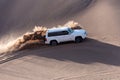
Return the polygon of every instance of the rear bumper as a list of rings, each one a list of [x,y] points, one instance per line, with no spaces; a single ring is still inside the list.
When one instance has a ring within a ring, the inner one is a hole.
[[[45,44],[51,44],[47,41],[45,41]]]

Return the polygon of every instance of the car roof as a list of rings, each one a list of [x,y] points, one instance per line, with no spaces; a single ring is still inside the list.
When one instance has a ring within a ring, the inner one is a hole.
[[[56,32],[66,30],[70,27],[61,27],[59,28],[54,28],[48,29],[48,32]]]

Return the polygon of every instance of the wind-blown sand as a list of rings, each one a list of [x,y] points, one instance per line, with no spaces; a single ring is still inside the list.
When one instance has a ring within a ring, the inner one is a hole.
[[[9,1],[5,0],[1,0],[0,3],[0,28],[1,26],[0,33],[0,39],[1,43],[6,43],[12,40],[14,40],[18,37],[24,34],[25,32],[30,31],[33,29],[35,25],[38,26],[46,26],[51,27],[55,26],[59,24],[62,25],[67,22],[67,21],[72,20],[79,22],[88,32],[88,37],[84,42],[79,44],[71,43],[62,44],[58,46],[55,47],[45,46],[42,47],[31,44],[22,50],[21,51],[13,52],[12,55],[7,55],[6,59],[0,62],[0,80],[56,80],[119,80],[120,78],[120,36],[119,38],[120,32],[119,33],[120,28],[119,19],[120,19],[119,12],[120,14],[119,5],[120,1],[118,0],[98,0],[91,2],[90,1],[92,0],[70,0],[66,1],[62,0],[54,0],[53,2],[46,0],[29,0],[23,1],[25,0],[15,1],[16,0]],[[34,49],[33,47],[29,46],[34,46]]]

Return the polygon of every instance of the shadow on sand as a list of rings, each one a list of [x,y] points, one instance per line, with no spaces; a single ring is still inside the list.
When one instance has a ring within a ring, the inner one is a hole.
[[[77,44],[73,43],[69,43],[68,45],[68,43],[62,44],[58,46],[53,47],[47,46],[40,47],[39,46],[36,47],[39,47],[39,48],[36,49],[35,46],[32,50],[31,48],[32,47],[26,48],[28,47],[28,45],[23,49],[26,49],[27,48],[27,52],[26,50],[19,51],[15,53],[12,53],[16,55],[0,62],[0,64],[13,60],[23,57],[31,55],[53,59],[63,61],[70,61],[78,63],[86,64],[97,63],[95,62],[106,64],[118,66],[120,66],[120,47],[105,43],[92,39],[89,38],[87,39],[82,43]],[[30,47],[31,46],[33,45],[29,45]],[[40,59],[39,57],[38,60]]]

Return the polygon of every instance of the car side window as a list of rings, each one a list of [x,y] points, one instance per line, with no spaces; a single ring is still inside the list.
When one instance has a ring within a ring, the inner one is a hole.
[[[61,31],[57,32],[52,32],[48,33],[48,37],[57,36],[68,35],[70,33],[67,31]]]
[[[70,33],[67,31],[62,31],[62,35],[68,35]]]
[[[67,31],[59,31],[57,34],[58,36],[67,35],[70,33]]]

